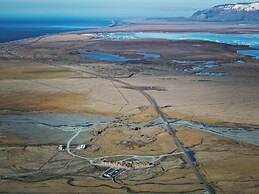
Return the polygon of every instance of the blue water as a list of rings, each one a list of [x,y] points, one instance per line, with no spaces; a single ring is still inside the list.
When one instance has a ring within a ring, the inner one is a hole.
[[[44,35],[49,34],[59,33],[71,31],[91,29],[95,29],[109,26],[112,22],[112,19],[106,19],[98,18],[100,19],[82,18],[73,19],[65,18],[55,18],[57,19],[49,18],[43,18],[45,19],[39,18],[34,19],[20,18],[22,19],[16,18],[0,18],[0,43],[16,40],[27,38],[35,37]]]
[[[141,58],[127,58],[123,56],[110,54],[109,53],[99,52],[86,52],[81,54],[81,56],[85,57],[92,58],[99,60],[106,61],[119,62],[134,61],[141,60]],[[152,58],[158,58],[161,56],[157,54],[146,53],[142,52],[138,52],[135,54],[142,55],[145,59]]]
[[[196,75],[209,76],[211,76],[220,77],[228,75],[224,72],[197,72]]]
[[[160,58],[160,55],[158,54],[147,53],[141,52],[137,52],[137,54],[145,56],[143,57],[147,59],[150,58]]]
[[[117,33],[102,33],[96,34],[96,37],[99,37],[107,39],[131,39],[152,38],[156,38],[174,40],[183,40],[187,39],[192,40],[202,40],[228,44],[237,45],[245,45],[250,46],[250,47],[255,49],[259,49],[259,34],[227,34],[201,33],[180,33],[164,32],[166,33],[158,32],[153,32],[155,33],[149,32],[119,32]],[[259,57],[259,50],[239,50],[238,53],[252,56]]]
[[[99,60],[106,61],[119,62],[123,62],[131,60],[138,60],[136,59],[132,59],[124,57],[119,55],[115,55],[107,53],[97,52],[84,52],[86,53],[82,53],[81,56],[85,57],[92,58]]]
[[[196,33],[198,32],[192,33],[182,33],[164,32],[166,33],[158,32],[153,32],[155,33],[149,32],[119,32],[117,33],[100,33],[95,35],[98,37],[102,37],[108,39],[130,39],[151,38],[156,38],[174,40],[183,40],[187,39],[194,40],[203,40],[229,44],[238,45],[248,45],[254,48],[258,48],[259,50],[259,34],[225,34],[203,33]]]
[[[237,53],[239,54],[251,56],[257,58],[255,59],[259,59],[259,50],[238,50]]]
[[[192,162],[196,162],[195,153],[194,151],[188,151],[188,153],[192,161]]]

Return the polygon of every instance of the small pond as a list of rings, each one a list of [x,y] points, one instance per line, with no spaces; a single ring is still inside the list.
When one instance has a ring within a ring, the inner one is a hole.
[[[147,53],[141,52],[137,52],[138,55],[143,55],[143,57],[147,59],[148,58],[154,58],[155,59],[160,58],[160,55],[158,54]]]
[[[197,72],[196,75],[209,76],[220,77],[228,75],[224,72]]]
[[[134,61],[141,60],[141,58],[128,58],[123,56],[110,54],[109,53],[101,52],[85,52],[80,55],[83,57],[92,58],[98,60],[106,61],[117,62],[121,62]],[[145,59],[153,58],[160,58],[160,55],[158,54],[147,53],[141,52],[137,52],[136,54],[141,56]]]
[[[242,55],[246,55],[254,57],[257,59],[259,59],[259,50],[238,50],[237,53]]]

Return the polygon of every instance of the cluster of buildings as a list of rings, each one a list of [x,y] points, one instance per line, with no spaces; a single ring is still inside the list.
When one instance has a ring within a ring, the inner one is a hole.
[[[67,146],[65,145],[59,145],[57,149],[58,149],[59,152],[63,152],[67,150]],[[80,144],[82,145],[78,145],[75,149],[76,150],[83,150],[87,148],[87,145],[85,144]]]
[[[116,167],[128,169],[133,169],[140,168],[149,167],[153,166],[153,163],[151,163],[144,161],[125,161],[119,162],[121,161],[117,162],[107,161],[102,161],[101,160],[100,165],[112,167]]]

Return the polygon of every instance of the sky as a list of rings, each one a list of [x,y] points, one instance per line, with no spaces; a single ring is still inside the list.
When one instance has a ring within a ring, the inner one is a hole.
[[[22,16],[35,17],[37,16],[50,17],[54,16],[59,17],[112,17],[110,18],[123,17],[125,18],[130,17],[140,18],[157,17],[188,17],[195,11],[221,4],[243,2],[250,2],[254,0],[0,0],[0,16],[5,16],[9,17]]]

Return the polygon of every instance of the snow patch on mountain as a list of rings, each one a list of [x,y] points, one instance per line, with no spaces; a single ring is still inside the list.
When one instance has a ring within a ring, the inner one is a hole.
[[[224,6],[223,10],[224,9],[225,10],[229,10],[244,11],[255,11],[259,10],[259,2],[254,2],[256,3],[244,4],[236,4]]]
[[[220,5],[207,9],[195,12],[190,18],[190,20],[200,21],[219,22],[226,22],[247,23],[252,23],[259,24],[259,2],[254,2],[252,3],[246,3],[230,4]]]

